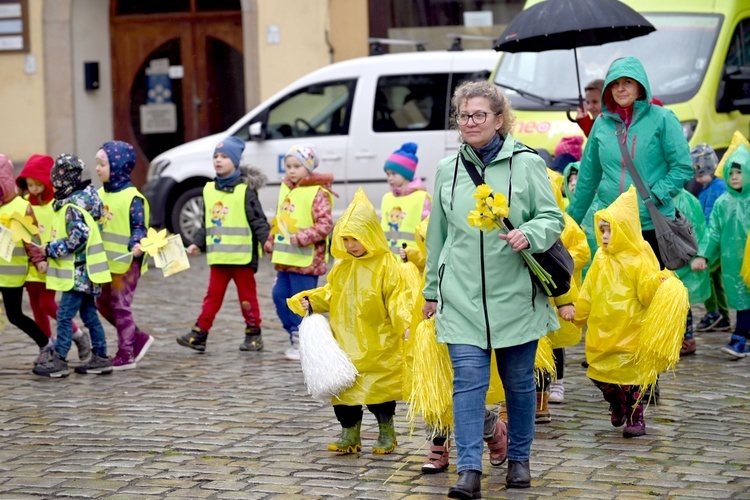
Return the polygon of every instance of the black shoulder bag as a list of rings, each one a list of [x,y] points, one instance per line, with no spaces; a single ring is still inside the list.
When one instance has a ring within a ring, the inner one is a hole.
[[[550,297],[557,297],[565,294],[570,290],[574,268],[574,262],[570,254],[558,237],[551,248],[546,251],[532,254],[534,258],[551,277],[552,283],[549,294],[547,294],[544,287],[533,272],[529,269],[530,278],[544,294]],[[475,165],[464,158],[459,151],[458,155],[460,156],[464,167],[474,183],[478,186],[485,183]],[[512,163],[513,155],[509,162],[509,177],[508,204],[510,208],[512,190]],[[506,217],[503,222],[510,231],[515,228]],[[519,152],[536,152],[529,148],[514,151],[514,155]]]
[[[624,140],[625,136],[625,130],[621,122],[616,122],[616,139],[626,166],[637,189],[648,210],[654,226],[659,251],[665,267],[670,270],[679,269],[688,264],[698,251],[698,242],[691,222],[675,208],[676,218],[671,219],[663,215],[656,207],[650,192],[643,182],[628,151]]]

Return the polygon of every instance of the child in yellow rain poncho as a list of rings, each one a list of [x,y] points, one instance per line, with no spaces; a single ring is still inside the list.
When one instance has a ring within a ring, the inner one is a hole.
[[[693,262],[693,269],[705,269],[707,262],[713,263],[720,258],[722,275],[730,308],[736,309],[736,322],[735,329],[728,344],[720,349],[731,358],[736,360],[746,357],[750,348],[747,344],[750,333],[750,279],[750,245],[748,236],[750,231],[750,149],[742,143],[729,157],[724,165],[723,175],[727,185],[727,192],[718,199],[712,211],[709,226],[709,239],[700,247],[698,255]]]
[[[626,424],[622,435],[627,438],[644,435],[646,430],[642,405],[639,401],[641,388],[635,384],[639,377],[635,369],[634,354],[638,346],[641,333],[641,323],[663,277],[652,249],[642,236],[635,188],[631,186],[629,190],[618,197],[610,206],[595,213],[596,236],[599,247],[588,272],[576,303],[575,323],[580,326],[588,325],[586,337],[586,357],[589,364],[587,375],[602,392],[605,400],[611,404],[611,424],[616,427]]]
[[[374,208],[360,188],[334,228],[330,252],[336,259],[324,286],[299,293],[288,299],[288,305],[296,314],[305,315],[304,297],[308,297],[313,311],[319,313],[329,312],[330,325],[337,342],[350,358],[359,373],[354,385],[332,399],[335,414],[342,427],[341,439],[327,445],[330,452],[355,453],[361,450],[360,428],[363,415],[362,404],[375,415],[379,425],[379,436],[372,449],[375,454],[390,454],[397,445],[393,419],[397,400],[402,398],[402,339],[411,322],[412,308],[412,296],[405,287],[399,271],[399,257],[391,252]]]
[[[571,322],[575,313],[574,304],[578,296],[578,292],[582,284],[582,269],[590,262],[591,254],[585,233],[571,217],[564,212],[562,190],[564,179],[560,174],[551,170],[547,170],[549,175],[557,203],[563,213],[565,220],[565,227],[560,237],[563,244],[572,256],[574,263],[573,283],[569,292],[561,296],[550,299],[556,310],[560,320],[560,329],[547,334],[552,343],[556,374],[556,381],[551,384],[551,374],[546,373],[538,375],[537,396],[536,423],[548,423],[552,420],[548,403],[562,403],[564,396],[564,348],[575,345],[581,341],[582,330]]]

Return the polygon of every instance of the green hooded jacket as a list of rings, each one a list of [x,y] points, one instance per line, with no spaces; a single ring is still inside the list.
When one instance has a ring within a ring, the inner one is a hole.
[[[559,328],[559,322],[549,300],[533,283],[521,254],[513,251],[509,245],[498,237],[499,230],[482,231],[469,225],[467,217],[477,201],[472,197],[477,188],[456,154],[442,159],[437,168],[432,210],[427,232],[426,282],[423,293],[426,300],[437,301],[436,328],[439,342],[472,345],[485,349],[519,345],[538,339]],[[545,162],[537,155],[530,152],[508,134],[496,158],[485,167],[470,146],[464,144],[458,152],[475,165],[493,191],[508,196],[512,160],[512,192],[508,220],[528,238],[532,254],[549,249],[564,229],[563,216],[555,200],[547,174]]]
[[[696,197],[689,192],[683,189],[674,199],[676,208],[692,223],[695,231],[696,238],[701,246],[706,243],[708,236],[708,232],[702,206]],[[675,271],[677,275],[688,290],[691,304],[700,304],[705,302],[711,295],[711,287],[709,270],[693,271],[689,262],[688,264]]]
[[[632,116],[626,130],[626,146],[644,183],[649,187],[655,204],[661,213],[670,218],[675,218],[673,198],[693,176],[693,171],[688,144],[679,121],[672,111],[651,103],[652,96],[648,80],[641,62],[632,56],[614,61],[608,72],[602,97],[602,114],[596,119],[585,148],[580,167],[575,196],[567,210],[576,222],[581,223],[597,193],[602,207],[607,207],[634,182],[623,160],[616,136],[616,122],[624,122],[616,110],[617,106],[612,96],[611,83],[622,76],[638,81],[645,91],[645,95],[633,103]],[[652,230],[654,227],[647,209],[639,195],[639,208],[642,230]]]
[[[750,229],[750,150],[742,144],[726,161],[723,171],[723,176],[728,190],[715,203],[710,220],[708,241],[701,245],[698,255],[703,256],[712,264],[721,257],[721,270],[729,307],[738,310],[750,310],[750,291],[740,275],[745,247]],[[738,191],[730,186],[731,171],[736,164],[740,166],[742,174],[742,188]]]

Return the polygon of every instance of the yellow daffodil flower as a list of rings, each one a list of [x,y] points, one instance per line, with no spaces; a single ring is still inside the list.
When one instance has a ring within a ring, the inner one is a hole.
[[[487,197],[492,196],[492,188],[486,184],[482,184],[477,187],[475,192],[472,196],[476,199],[483,202],[485,201]]]
[[[147,232],[147,236],[141,239],[140,242],[141,249],[152,257],[156,255],[160,249],[167,245],[167,230],[163,229],[157,232],[155,229],[150,227]]]
[[[499,193],[494,193],[493,196],[487,199],[487,204],[492,213],[496,216],[502,218],[507,217],[509,213],[509,208],[508,203],[506,198],[503,194]]]

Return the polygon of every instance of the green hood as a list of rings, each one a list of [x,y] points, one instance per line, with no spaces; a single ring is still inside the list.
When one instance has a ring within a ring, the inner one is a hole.
[[[644,89],[645,95],[634,102],[634,116],[647,109],[649,103],[652,99],[652,95],[648,79],[642,64],[636,57],[627,57],[614,61],[610,67],[606,77],[602,97],[602,113],[612,116],[616,116],[616,109],[617,105],[612,95],[612,90],[610,86],[617,78],[628,77],[637,81]]]
[[[574,169],[575,169],[577,173],[580,169],[580,161],[576,162],[572,162],[568,164],[565,168],[563,172],[563,190],[565,197],[571,200],[573,195],[569,190],[568,185],[569,178],[571,174]]]
[[[741,144],[728,158],[723,170],[723,177],[726,185],[727,191],[731,196],[735,196],[742,199],[747,199],[750,195],[750,151],[745,144]],[[742,190],[738,191],[732,188],[729,183],[732,167],[736,167],[738,164],[741,168],[743,180],[742,186]]]

